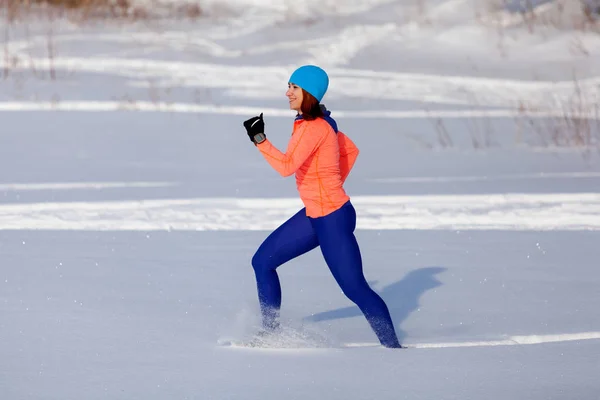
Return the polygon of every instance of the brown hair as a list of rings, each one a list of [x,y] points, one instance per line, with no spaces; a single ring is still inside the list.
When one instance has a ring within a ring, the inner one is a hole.
[[[323,112],[317,99],[309,93],[302,89],[303,96],[303,100],[301,105],[301,109],[302,115],[304,120],[313,120],[320,117],[324,116]]]

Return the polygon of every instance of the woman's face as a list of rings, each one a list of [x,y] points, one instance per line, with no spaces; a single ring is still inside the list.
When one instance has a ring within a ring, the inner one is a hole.
[[[299,86],[289,83],[288,88],[286,95],[289,99],[290,109],[294,110],[301,113],[301,107],[303,99],[303,95],[302,90]]]

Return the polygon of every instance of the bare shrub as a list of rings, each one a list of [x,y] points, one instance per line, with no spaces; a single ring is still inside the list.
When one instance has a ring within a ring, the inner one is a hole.
[[[535,107],[522,102],[518,109],[517,126],[517,142],[523,142],[526,134],[531,132],[534,136],[535,144],[543,147],[566,148],[578,148],[588,154],[593,150],[600,150],[600,105],[596,97],[583,90],[578,79],[573,77],[573,93],[555,107]]]
[[[454,147],[454,143],[442,119],[437,117],[435,124],[435,128],[437,133],[438,142],[443,148]]]

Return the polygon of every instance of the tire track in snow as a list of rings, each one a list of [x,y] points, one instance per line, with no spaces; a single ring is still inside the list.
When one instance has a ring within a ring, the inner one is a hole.
[[[573,179],[600,178],[600,172],[543,172],[541,173],[507,174],[494,175],[462,176],[441,176],[419,177],[402,177],[376,178],[370,179],[370,181],[380,183],[443,183],[466,182],[482,182],[505,181],[531,180],[536,179],[542,179],[546,180],[553,179]]]
[[[258,114],[262,112],[271,117],[284,117],[289,118],[293,116],[293,112],[288,109],[242,106],[221,106],[209,104],[175,103],[148,102],[144,101],[132,102],[98,101],[71,101],[49,102],[0,102],[0,112],[54,111],[59,112],[108,112],[127,111],[150,112],[185,113],[231,115],[244,116]],[[520,113],[518,110],[501,109],[499,110],[415,110],[405,111],[393,110],[351,111],[335,110],[335,117],[354,118],[409,119],[444,118],[544,118],[550,117],[563,118],[570,116],[580,119],[597,120],[599,116],[594,112],[573,114],[563,110]]]
[[[48,230],[143,231],[163,230],[210,231],[273,230],[303,206],[298,198],[192,198],[182,199],[95,202],[30,203],[0,205],[0,230]],[[352,201],[358,213],[357,229],[372,230],[505,230],[509,231],[584,230],[600,231],[600,193],[538,194],[515,194],[461,195],[371,196],[353,196]]]
[[[455,342],[425,343],[405,344],[410,348],[418,348],[422,349],[441,348],[470,347],[483,347],[506,346],[531,345],[576,341],[591,340],[600,340],[600,332],[583,332],[581,333],[559,334],[531,335],[527,335],[511,336],[506,339],[498,340]],[[371,342],[357,342],[353,343],[347,343],[342,347],[380,347],[379,343]]]
[[[96,190],[120,188],[156,188],[177,186],[177,183],[169,182],[76,182],[68,183],[63,183],[3,183],[5,184],[0,183],[0,191],[31,191],[54,190],[63,190],[92,189]]]

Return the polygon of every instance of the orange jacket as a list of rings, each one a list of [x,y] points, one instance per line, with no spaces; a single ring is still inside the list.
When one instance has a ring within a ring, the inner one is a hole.
[[[259,150],[272,167],[284,177],[296,174],[296,184],[301,198],[306,208],[306,214],[310,217],[322,217],[338,209],[350,199],[344,190],[343,185],[359,153],[358,149],[350,139],[340,131],[336,133],[327,121],[321,118],[310,121],[298,119],[294,122],[294,128],[285,154],[278,150],[268,139],[257,145]]]

